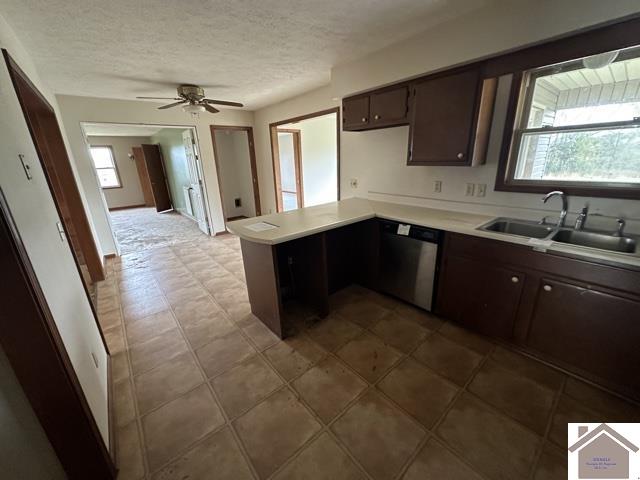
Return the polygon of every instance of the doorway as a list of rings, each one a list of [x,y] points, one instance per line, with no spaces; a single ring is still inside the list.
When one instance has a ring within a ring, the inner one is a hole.
[[[339,109],[335,108],[269,124],[270,132],[276,206],[278,212],[286,211],[340,200],[340,186]]]
[[[184,241],[193,241],[203,234],[209,234],[209,227],[206,190],[195,128],[187,126],[98,123],[83,123],[82,127],[105,202],[110,214],[111,222],[121,253],[125,254],[150,248],[170,245]]]
[[[226,126],[210,125],[221,198],[225,221],[229,221],[261,215],[258,180],[252,127],[244,126]]]

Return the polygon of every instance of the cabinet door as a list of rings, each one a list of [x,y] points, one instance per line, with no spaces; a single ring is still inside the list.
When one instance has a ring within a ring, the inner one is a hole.
[[[483,262],[462,257],[448,256],[445,261],[440,283],[436,312],[444,317],[458,322],[471,329],[487,335],[509,339],[513,336],[513,327],[525,279],[524,273]]]
[[[625,386],[636,392],[640,392],[640,376],[637,369],[640,364],[640,349],[638,343],[640,336],[640,299],[628,298],[552,279],[543,279],[539,286],[538,294],[527,340],[528,345],[536,350],[564,363],[592,373],[610,382]]]
[[[480,81],[479,70],[473,69],[452,75],[439,77],[416,84],[412,101],[410,144],[408,164],[423,165],[469,165],[474,136],[475,122]]]
[[[343,128],[345,130],[355,129],[356,130],[365,127],[369,124],[369,96],[365,96],[361,97],[344,99],[342,108]]]
[[[371,116],[370,121],[371,127],[377,127],[399,125],[407,121],[408,105],[408,87],[404,87],[388,90],[378,93],[372,93],[370,97],[370,110]]]

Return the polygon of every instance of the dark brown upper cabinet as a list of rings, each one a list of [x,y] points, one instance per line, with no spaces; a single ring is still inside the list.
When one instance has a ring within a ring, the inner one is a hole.
[[[358,131],[397,126],[407,124],[409,120],[408,116],[409,104],[409,85],[404,85],[383,88],[370,93],[343,99],[343,130],[350,131]]]
[[[369,97],[368,95],[362,96],[345,99],[343,101],[342,113],[343,125],[343,130],[361,130],[367,128],[369,124],[369,115],[370,111],[369,106]]]
[[[436,165],[471,166],[484,163],[485,159],[497,83],[497,79],[482,79],[478,67],[451,74],[445,74],[427,78],[412,85],[411,114],[409,142],[408,165]]]

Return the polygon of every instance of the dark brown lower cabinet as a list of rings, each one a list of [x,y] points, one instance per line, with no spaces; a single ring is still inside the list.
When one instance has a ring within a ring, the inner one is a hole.
[[[438,314],[477,332],[509,342],[542,359],[594,381],[631,398],[640,399],[640,374],[636,371],[640,361],[640,269],[602,263],[557,254],[537,252],[528,247],[458,234],[447,234],[441,264],[436,310]]]
[[[627,298],[595,289],[553,279],[543,279],[539,284],[535,306],[531,319],[527,344],[533,349],[567,365],[572,365],[610,380],[621,385],[627,384],[632,389],[640,392],[640,375],[637,370],[640,363],[640,299]]]
[[[486,335],[508,339],[512,339],[514,322],[521,295],[525,276],[522,272],[489,264],[485,262],[462,257],[452,256],[446,258],[441,279],[440,314],[463,325]]]

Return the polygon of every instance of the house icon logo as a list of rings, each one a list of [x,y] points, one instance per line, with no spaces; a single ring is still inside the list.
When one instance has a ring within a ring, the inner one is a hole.
[[[604,423],[592,428],[586,425],[577,425],[577,439],[569,448],[569,472],[577,473],[577,477],[569,476],[569,478],[588,479],[639,479],[637,465],[638,460],[636,454],[639,448],[627,438],[610,426]],[[633,438],[640,438],[640,424],[619,424],[623,426],[630,426],[634,428],[624,429],[636,433]],[[575,432],[576,424],[569,424],[569,436],[575,438]]]

